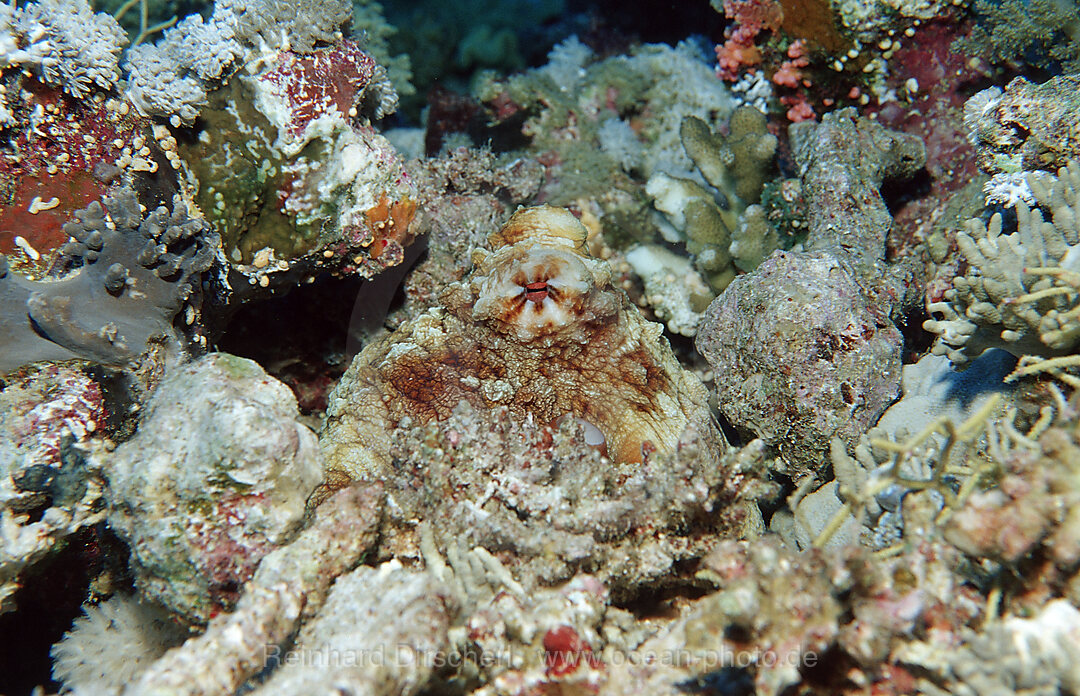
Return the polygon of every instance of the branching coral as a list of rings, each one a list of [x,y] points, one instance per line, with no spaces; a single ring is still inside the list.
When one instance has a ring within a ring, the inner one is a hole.
[[[924,328],[938,335],[933,351],[961,364],[989,347],[1002,347],[1018,356],[1031,355],[1059,359],[1045,364],[1046,369],[1073,364],[1069,357],[1080,343],[1080,202],[1080,163],[1074,162],[1059,171],[1057,179],[1044,175],[1028,175],[1028,181],[1039,207],[1030,211],[1024,201],[1016,201],[1017,231],[1005,234],[1002,215],[996,212],[987,224],[978,218],[967,221],[967,230],[957,233],[957,245],[970,267],[966,274],[953,278],[952,287],[944,293],[944,301],[928,303],[928,311],[942,318],[924,321]],[[1050,221],[1044,220],[1044,210],[1052,215]]]
[[[754,107],[742,106],[733,112],[728,125],[729,134],[722,135],[712,130],[706,122],[694,116],[686,116],[680,125],[680,136],[683,147],[709,188],[694,180],[658,172],[649,179],[645,190],[654,200],[655,207],[664,214],[667,223],[676,230],[675,237],[682,239],[715,290],[723,290],[734,276],[736,269],[751,270],[779,245],[777,235],[765,219],[761,208],[756,205],[772,165],[778,139],[767,131],[766,116]]]
[[[719,436],[710,421],[703,385],[681,367],[660,336],[661,326],[645,321],[621,291],[612,286],[611,271],[605,262],[590,258],[584,250],[586,230],[567,210],[544,207],[520,210],[491,240],[495,253],[477,252],[474,272],[467,282],[452,284],[441,296],[442,306],[421,315],[384,340],[367,347],[354,362],[330,400],[327,425],[322,438],[328,466],[355,476],[376,474],[387,465],[386,435],[405,416],[424,422],[445,419],[462,399],[484,409],[504,404],[519,421],[529,415],[541,423],[551,423],[567,415],[593,423],[603,434],[608,451],[616,461],[640,462],[651,450],[671,451],[685,427],[692,421]]]

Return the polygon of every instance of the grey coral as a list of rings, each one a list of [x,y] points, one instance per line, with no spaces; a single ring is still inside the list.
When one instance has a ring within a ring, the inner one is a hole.
[[[0,374],[37,360],[63,360],[77,357],[108,364],[120,364],[139,355],[153,338],[164,336],[179,347],[178,337],[172,326],[173,318],[182,310],[202,273],[210,267],[221,245],[217,235],[203,218],[191,217],[178,195],[171,209],[161,205],[144,217],[134,191],[125,187],[104,200],[105,206],[96,201],[76,213],[76,220],[65,225],[63,230],[73,239],[63,246],[58,265],[68,275],[58,280],[31,281],[7,271],[5,259],[0,258]]]

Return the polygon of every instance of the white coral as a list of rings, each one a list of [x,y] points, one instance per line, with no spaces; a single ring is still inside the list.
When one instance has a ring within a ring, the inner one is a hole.
[[[69,689],[79,693],[107,695],[120,693],[126,685],[134,681],[149,664],[164,654],[166,650],[183,642],[187,632],[172,620],[164,610],[128,597],[117,595],[101,604],[83,606],[84,615],[76,619],[71,630],[50,650],[54,661],[53,676]]]
[[[109,90],[121,76],[118,67],[119,56],[128,39],[114,18],[104,13],[95,14],[86,0],[41,0],[18,8],[4,6],[0,11],[0,67],[21,66],[34,70],[44,81],[61,86],[73,96],[82,98],[96,86]]]
[[[1031,210],[1021,199],[1016,202],[1017,232],[1003,234],[1001,214],[992,215],[988,226],[978,219],[969,220],[965,230],[957,234],[958,247],[971,268],[966,274],[955,277],[942,302],[929,303],[928,311],[942,317],[924,322],[925,329],[939,336],[933,350],[935,354],[944,354],[958,364],[990,347],[1000,347],[1018,355],[1054,356],[1074,351],[1080,342],[1080,165],[1074,161],[1055,178],[1044,173],[1025,177],[1039,207]],[[1044,221],[1043,210],[1051,213],[1053,222]]]

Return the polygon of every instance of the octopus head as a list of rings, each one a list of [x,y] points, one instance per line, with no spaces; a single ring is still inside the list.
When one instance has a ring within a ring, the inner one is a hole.
[[[473,286],[476,298],[473,308],[473,317],[524,343],[540,338],[584,340],[588,327],[618,313],[619,298],[610,284],[610,274],[605,263],[589,258],[584,246],[585,228],[565,209],[541,206],[519,210],[503,228],[492,236],[491,242],[498,247],[494,253],[480,260],[473,278]]]

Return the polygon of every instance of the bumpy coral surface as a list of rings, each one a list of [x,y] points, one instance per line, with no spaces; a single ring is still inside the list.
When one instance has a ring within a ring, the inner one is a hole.
[[[1080,156],[1080,133],[1075,128],[1080,112],[1080,75],[1063,75],[1036,85],[1021,77],[1016,78],[1002,89],[991,87],[974,95],[965,106],[964,119],[975,147],[980,168],[990,174],[1037,170],[1054,171]]]
[[[708,309],[697,336],[697,347],[714,368],[720,409],[736,426],[747,429],[780,448],[781,455],[799,474],[817,468],[833,434],[849,440],[868,429],[899,393],[902,337],[881,309],[866,302],[855,279],[828,253],[796,254],[778,252],[765,261],[755,273],[738,277]]]
[[[321,479],[314,433],[296,421],[296,400],[285,386],[269,377],[254,362],[224,354],[211,354],[169,375],[150,401],[147,413],[134,438],[102,456],[102,465],[112,492],[110,524],[131,543],[138,585],[144,593],[193,621],[204,621],[233,601],[264,555],[288,541],[303,517],[307,498]]]
[[[190,326],[198,314],[196,306],[188,302],[217,252],[218,238],[204,219],[188,215],[188,209],[179,196],[174,198],[171,209],[163,205],[145,213],[132,189],[123,187],[100,203],[96,200],[62,228],[71,240],[62,247],[57,267],[67,274],[60,280],[31,281],[7,269],[6,259],[0,256],[0,327],[4,330],[5,349],[0,356],[0,372],[10,371],[35,360],[54,360],[81,357],[109,364],[119,364],[137,357],[153,339],[163,339],[179,347],[180,339],[171,322],[186,307]]]
[[[704,386],[680,366],[660,336],[662,326],[645,321],[620,290],[613,287],[607,263],[590,258],[584,250],[586,230],[568,211],[547,207],[519,210],[491,240],[494,253],[477,252],[473,274],[464,282],[452,284],[441,296],[442,304],[401,327],[389,337],[366,348],[354,362],[331,398],[323,438],[327,467],[355,476],[376,473],[387,464],[386,436],[403,417],[423,422],[446,419],[456,404],[464,400],[482,409],[505,405],[514,419],[551,423],[565,416],[582,419],[600,430],[610,457],[619,462],[640,462],[654,451],[671,451],[685,427],[693,421],[721,438],[710,421]]]

